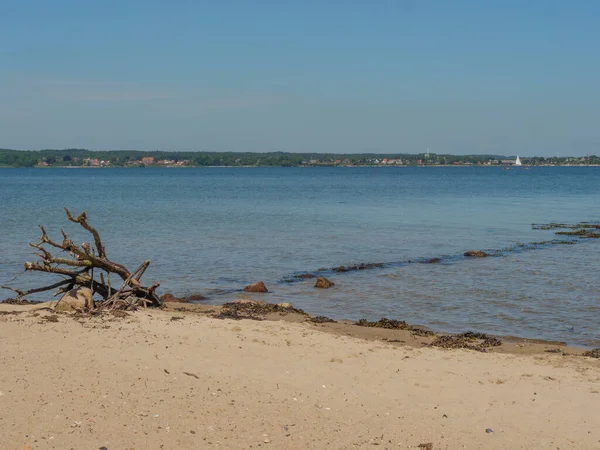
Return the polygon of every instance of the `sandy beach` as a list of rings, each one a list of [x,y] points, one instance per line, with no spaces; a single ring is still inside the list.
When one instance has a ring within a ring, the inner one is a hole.
[[[0,305],[0,449],[199,449],[204,448],[343,449],[364,448],[465,449],[600,449],[600,360],[576,355],[582,351],[566,348],[567,355],[543,351],[557,346],[531,343],[504,344],[485,353],[465,349],[453,350],[424,347],[420,339],[402,331],[369,329],[348,325],[311,323],[296,315],[263,321],[218,319],[201,310],[142,310],[119,317],[108,314],[97,317],[60,316],[33,306]]]

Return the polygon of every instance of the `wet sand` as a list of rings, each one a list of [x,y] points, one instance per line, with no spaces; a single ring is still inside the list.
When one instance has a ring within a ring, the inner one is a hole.
[[[360,327],[344,323],[313,324],[300,314],[272,315],[263,321],[211,318],[215,307],[171,304],[166,310],[144,310],[118,317],[108,314],[97,317],[60,316],[32,306],[0,305],[0,449],[187,449],[210,448],[344,449],[348,448],[517,449],[600,449],[600,360],[581,356],[581,349],[527,341],[508,342],[484,352],[425,347],[432,337],[414,336],[410,331]],[[557,349],[562,353],[546,353],[547,349]]]

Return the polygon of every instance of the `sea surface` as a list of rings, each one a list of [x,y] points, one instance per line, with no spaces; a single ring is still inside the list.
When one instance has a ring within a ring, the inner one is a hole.
[[[529,170],[503,170],[497,167],[393,168],[244,168],[128,169],[0,169],[0,283],[25,288],[57,281],[51,274],[27,273],[10,282],[22,270],[24,261],[36,259],[28,245],[40,236],[38,225],[44,225],[51,237],[61,241],[61,227],[78,243],[91,240],[79,226],[66,221],[63,206],[78,214],[85,209],[91,223],[101,231],[109,258],[133,269],[147,258],[152,262],[142,281],[161,281],[161,291],[180,296],[199,292],[216,304],[247,297],[274,302],[288,301],[312,314],[342,319],[378,319],[384,316],[451,332],[473,330],[496,334],[563,341],[577,345],[600,347],[600,239],[583,240],[574,245],[519,245],[555,239],[553,230],[533,230],[532,223],[600,221],[600,167],[533,167]],[[342,273],[322,271],[336,286],[328,290],[314,289],[314,280],[287,282],[293,275],[361,263],[385,263],[383,268]],[[239,291],[247,284],[263,280],[271,292],[267,294],[246,294]],[[501,251],[486,259],[465,259],[460,255],[469,250]],[[442,259],[438,264],[419,263],[435,257]],[[1,290],[0,299],[14,295],[9,291]],[[32,298],[48,300],[49,293]]]

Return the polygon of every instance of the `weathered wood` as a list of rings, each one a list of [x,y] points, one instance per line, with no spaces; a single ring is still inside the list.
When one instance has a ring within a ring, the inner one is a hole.
[[[123,265],[109,260],[100,236],[97,230],[88,223],[85,211],[75,218],[66,207],[65,212],[69,221],[79,224],[92,235],[94,242],[93,248],[89,243],[84,243],[80,246],[75,245],[64,230],[61,231],[63,238],[62,242],[53,241],[48,235],[44,227],[40,225],[42,235],[39,242],[28,244],[40,252],[36,254],[40,261],[32,262],[25,262],[25,270],[29,272],[43,272],[56,274],[64,278],[60,281],[48,286],[27,290],[27,291],[5,286],[0,287],[11,290],[17,293],[19,298],[35,293],[60,288],[58,293],[77,286],[89,288],[104,299],[98,305],[100,309],[132,309],[149,304],[160,307],[161,302],[155,291],[161,285],[157,282],[148,287],[142,286],[140,279],[150,264],[148,260],[144,261],[135,271],[131,272]],[[120,276],[123,281],[121,286],[116,292],[111,286],[110,273]],[[52,247],[68,254],[73,258],[58,257],[51,254]],[[100,270],[100,281],[94,280],[94,269]],[[104,277],[105,272],[107,276],[107,283]]]

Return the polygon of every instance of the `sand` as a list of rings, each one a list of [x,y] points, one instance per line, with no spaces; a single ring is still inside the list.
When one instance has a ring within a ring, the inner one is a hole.
[[[524,354],[499,349],[486,353],[469,350],[447,350],[420,346],[418,341],[403,343],[387,342],[373,330],[369,339],[352,336],[342,330],[310,323],[297,318],[289,321],[221,320],[202,314],[176,311],[142,310],[123,317],[80,318],[17,306],[0,305],[0,449],[202,449],[206,448],[321,449],[393,448],[472,449],[600,449],[600,359],[545,353],[540,346]]]

